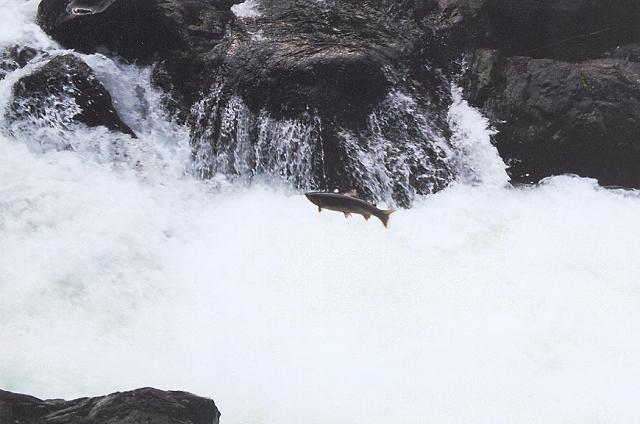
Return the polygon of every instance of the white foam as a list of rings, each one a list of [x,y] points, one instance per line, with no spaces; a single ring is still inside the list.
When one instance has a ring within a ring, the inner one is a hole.
[[[640,417],[637,405],[640,338],[635,328],[640,318],[637,245],[640,234],[640,199],[631,193],[604,191],[588,180],[558,176],[537,189],[519,190],[459,185],[423,200],[414,209],[394,214],[388,232],[377,222],[342,218],[339,214],[319,213],[301,195],[260,187],[220,193],[189,177],[151,180],[62,151],[35,155],[24,146],[2,140],[0,176],[0,339],[6,341],[0,349],[0,387],[47,397],[77,397],[143,386],[188,390],[217,399],[227,423],[404,422],[506,423],[517,422],[636,422]]]
[[[453,103],[448,112],[448,121],[453,133],[451,139],[452,145],[456,147],[459,177],[461,181],[471,184],[481,184],[499,186],[504,186],[509,180],[504,162],[500,159],[497,149],[491,144],[491,136],[496,133],[490,126],[488,120],[476,109],[470,106],[463,96],[462,89],[457,86],[453,86],[451,91],[453,99]]]
[[[239,17],[244,18],[252,18],[259,17],[260,13],[257,7],[258,5],[258,0],[247,0],[243,2],[235,5],[231,9],[234,14]]]
[[[0,46],[11,44],[27,45],[31,47],[40,49],[51,48],[57,46],[34,22],[36,9],[40,0],[0,0],[0,21],[2,24],[0,27]]]

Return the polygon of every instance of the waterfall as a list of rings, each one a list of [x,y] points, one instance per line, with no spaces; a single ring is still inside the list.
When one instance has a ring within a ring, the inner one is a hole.
[[[439,118],[419,100],[398,86],[371,112],[362,128],[345,128],[338,126],[337,131],[325,131],[322,117],[314,111],[304,112],[294,119],[275,119],[265,110],[253,113],[238,95],[227,96],[222,84],[217,84],[192,110],[192,141],[196,169],[200,176],[206,178],[221,174],[235,181],[269,180],[278,179],[286,181],[299,190],[356,190],[365,198],[390,205],[409,206],[417,195],[433,193],[445,187],[457,177],[454,167],[456,154],[443,129],[434,124]],[[335,169],[339,168],[340,175],[331,176]]]

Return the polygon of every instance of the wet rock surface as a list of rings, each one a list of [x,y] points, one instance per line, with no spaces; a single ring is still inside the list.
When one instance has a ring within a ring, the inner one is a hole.
[[[432,193],[445,187],[454,176],[448,160],[446,109],[450,101],[450,92],[443,76],[433,70],[436,61],[425,54],[432,40],[412,16],[411,9],[402,9],[393,1],[280,1],[262,0],[252,16],[236,20],[226,50],[212,76],[213,89],[193,111],[191,123],[198,166],[204,177],[217,173],[249,175],[253,172],[281,175],[303,189],[336,189],[348,191],[355,188],[367,198],[408,205],[416,194]],[[409,97],[412,108],[429,120],[429,130],[406,113],[398,112],[398,105]],[[273,164],[274,158],[264,156],[269,151],[278,153],[291,166],[281,167]],[[290,147],[280,145],[275,137],[285,139]],[[314,171],[300,178],[309,164]],[[284,127],[294,128],[289,133],[282,133]]]
[[[517,182],[535,182],[547,176],[568,173],[597,178],[602,185],[640,186],[640,63],[617,59],[597,59],[576,64],[548,59],[534,59],[526,57],[505,58],[494,52],[479,52],[477,63],[483,63],[486,80],[478,81],[471,97],[495,123],[499,132],[495,138],[500,154],[509,160],[511,178]]]
[[[569,61],[576,61],[598,57],[607,49],[630,42],[639,35],[638,31],[640,19],[640,3],[634,0],[610,0],[605,2],[598,0],[488,0],[486,6],[495,46],[501,48],[507,55],[523,55],[538,58],[552,58]]]
[[[137,1],[119,0],[43,0],[38,7],[37,22],[47,33],[67,47],[88,53],[99,51],[114,53],[129,61],[145,64],[158,63],[157,81],[160,86],[171,90],[177,110],[187,108],[195,101],[198,92],[202,90],[211,67],[216,61],[216,47],[224,40],[233,16],[230,10],[231,6],[240,1],[226,0],[210,0],[206,1],[190,0],[141,0]]]
[[[464,80],[471,103],[481,108],[499,131],[494,140],[502,157],[509,166],[509,172],[513,182],[536,182],[547,176],[568,173],[597,178],[601,184],[640,187],[638,146],[640,142],[640,82],[637,64],[640,53],[640,2],[617,0],[607,3],[590,0],[547,0],[539,1],[483,0],[442,0],[435,14],[447,12],[452,17],[444,27],[454,35],[448,40],[465,40],[457,45],[471,53],[469,69]]]
[[[174,391],[165,391],[149,388],[144,388],[127,392],[120,392],[105,396],[90,398],[84,398],[68,401],[58,399],[50,400],[43,400],[30,396],[0,390],[0,422],[4,424],[65,424],[80,423],[103,424],[138,424],[143,423],[166,424],[218,424],[220,415],[213,400],[199,397],[189,393]]]
[[[17,81],[13,88],[13,100],[11,104],[11,109],[7,116],[11,120],[30,119],[37,119],[41,122],[50,122],[61,127],[81,123],[90,127],[103,126],[111,130],[121,132],[135,137],[134,133],[121,119],[115,109],[110,95],[102,84],[98,80],[89,66],[76,56],[67,54],[55,57],[33,72]]]
[[[508,56],[527,56],[535,58],[551,58],[568,61],[579,61],[601,57],[605,51],[640,39],[640,3],[634,0],[613,0],[605,2],[597,0],[448,0],[430,1],[421,2],[424,12],[419,15],[424,26],[446,38],[449,46],[455,49],[472,47],[498,49]]]
[[[415,194],[436,192],[457,177],[445,113],[451,102],[450,85],[454,80],[466,86],[470,101],[481,108],[502,131],[494,138],[504,159],[510,164],[513,181],[534,181],[555,173],[571,172],[600,179],[605,183],[638,186],[632,158],[638,136],[638,79],[634,79],[640,36],[640,4],[634,0],[370,0],[259,0],[253,14],[236,18],[230,8],[240,1],[144,0],[132,3],[124,0],[43,0],[37,17],[41,27],[66,46],[88,52],[107,50],[133,62],[154,63],[154,82],[168,92],[167,104],[193,131],[194,158],[203,178],[220,173],[250,177],[263,173],[284,178],[300,188],[357,189],[368,199],[409,204]],[[412,99],[407,109],[428,117],[428,130],[405,130],[417,123],[397,110],[403,99]],[[471,64],[464,75],[462,56]],[[625,99],[616,102],[614,95],[624,94]],[[287,162],[286,166],[273,165],[279,161]],[[383,172],[367,172],[374,167]]]

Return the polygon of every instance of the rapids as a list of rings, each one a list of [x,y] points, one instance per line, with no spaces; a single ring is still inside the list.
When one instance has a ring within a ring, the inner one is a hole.
[[[214,398],[228,424],[395,423],[637,423],[640,419],[640,331],[640,253],[640,196],[636,191],[605,189],[591,180],[570,176],[553,177],[534,187],[509,188],[504,165],[490,143],[487,122],[454,91],[455,102],[449,113],[461,169],[461,179],[440,193],[417,199],[413,208],[394,213],[387,231],[378,222],[321,213],[290,185],[267,179],[248,184],[230,183],[223,176],[203,182],[193,169],[187,132],[163,115],[158,92],[149,84],[149,70],[117,63],[102,55],[83,56],[115,98],[120,115],[140,136],[135,142],[101,129],[76,128],[61,135],[57,129],[8,125],[0,117],[0,388],[45,397],[80,397],[145,386],[188,391]],[[54,54],[61,49],[32,23],[37,1],[8,0],[0,4],[0,44],[25,43]],[[1,117],[11,97],[11,84],[38,64],[11,73],[0,84]]]

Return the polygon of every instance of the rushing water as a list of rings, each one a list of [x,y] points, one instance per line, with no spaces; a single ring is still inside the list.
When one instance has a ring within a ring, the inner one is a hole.
[[[504,166],[489,143],[489,132],[482,116],[462,101],[457,90],[449,118],[454,131],[453,143],[467,171],[460,182],[393,215],[389,231],[377,222],[320,213],[289,185],[269,183],[240,186],[217,179],[205,182],[191,175],[190,150],[186,131],[168,121],[159,107],[158,95],[148,83],[148,70],[117,64],[101,55],[84,56],[114,96],[123,119],[140,135],[135,144],[100,129],[77,128],[64,134],[46,128],[2,126],[0,140],[0,388],[46,397],[79,397],[144,386],[192,391],[216,399],[226,424],[283,423],[637,423],[640,419],[640,331],[640,254],[640,198],[636,192],[605,190],[590,180],[567,176],[551,178],[536,188],[506,188]],[[0,6],[0,42],[25,42],[55,53],[56,45],[30,24],[36,2],[12,0]],[[30,68],[10,74],[0,85],[0,106],[4,109],[10,99],[10,84]],[[127,148],[126,160],[113,153]]]

